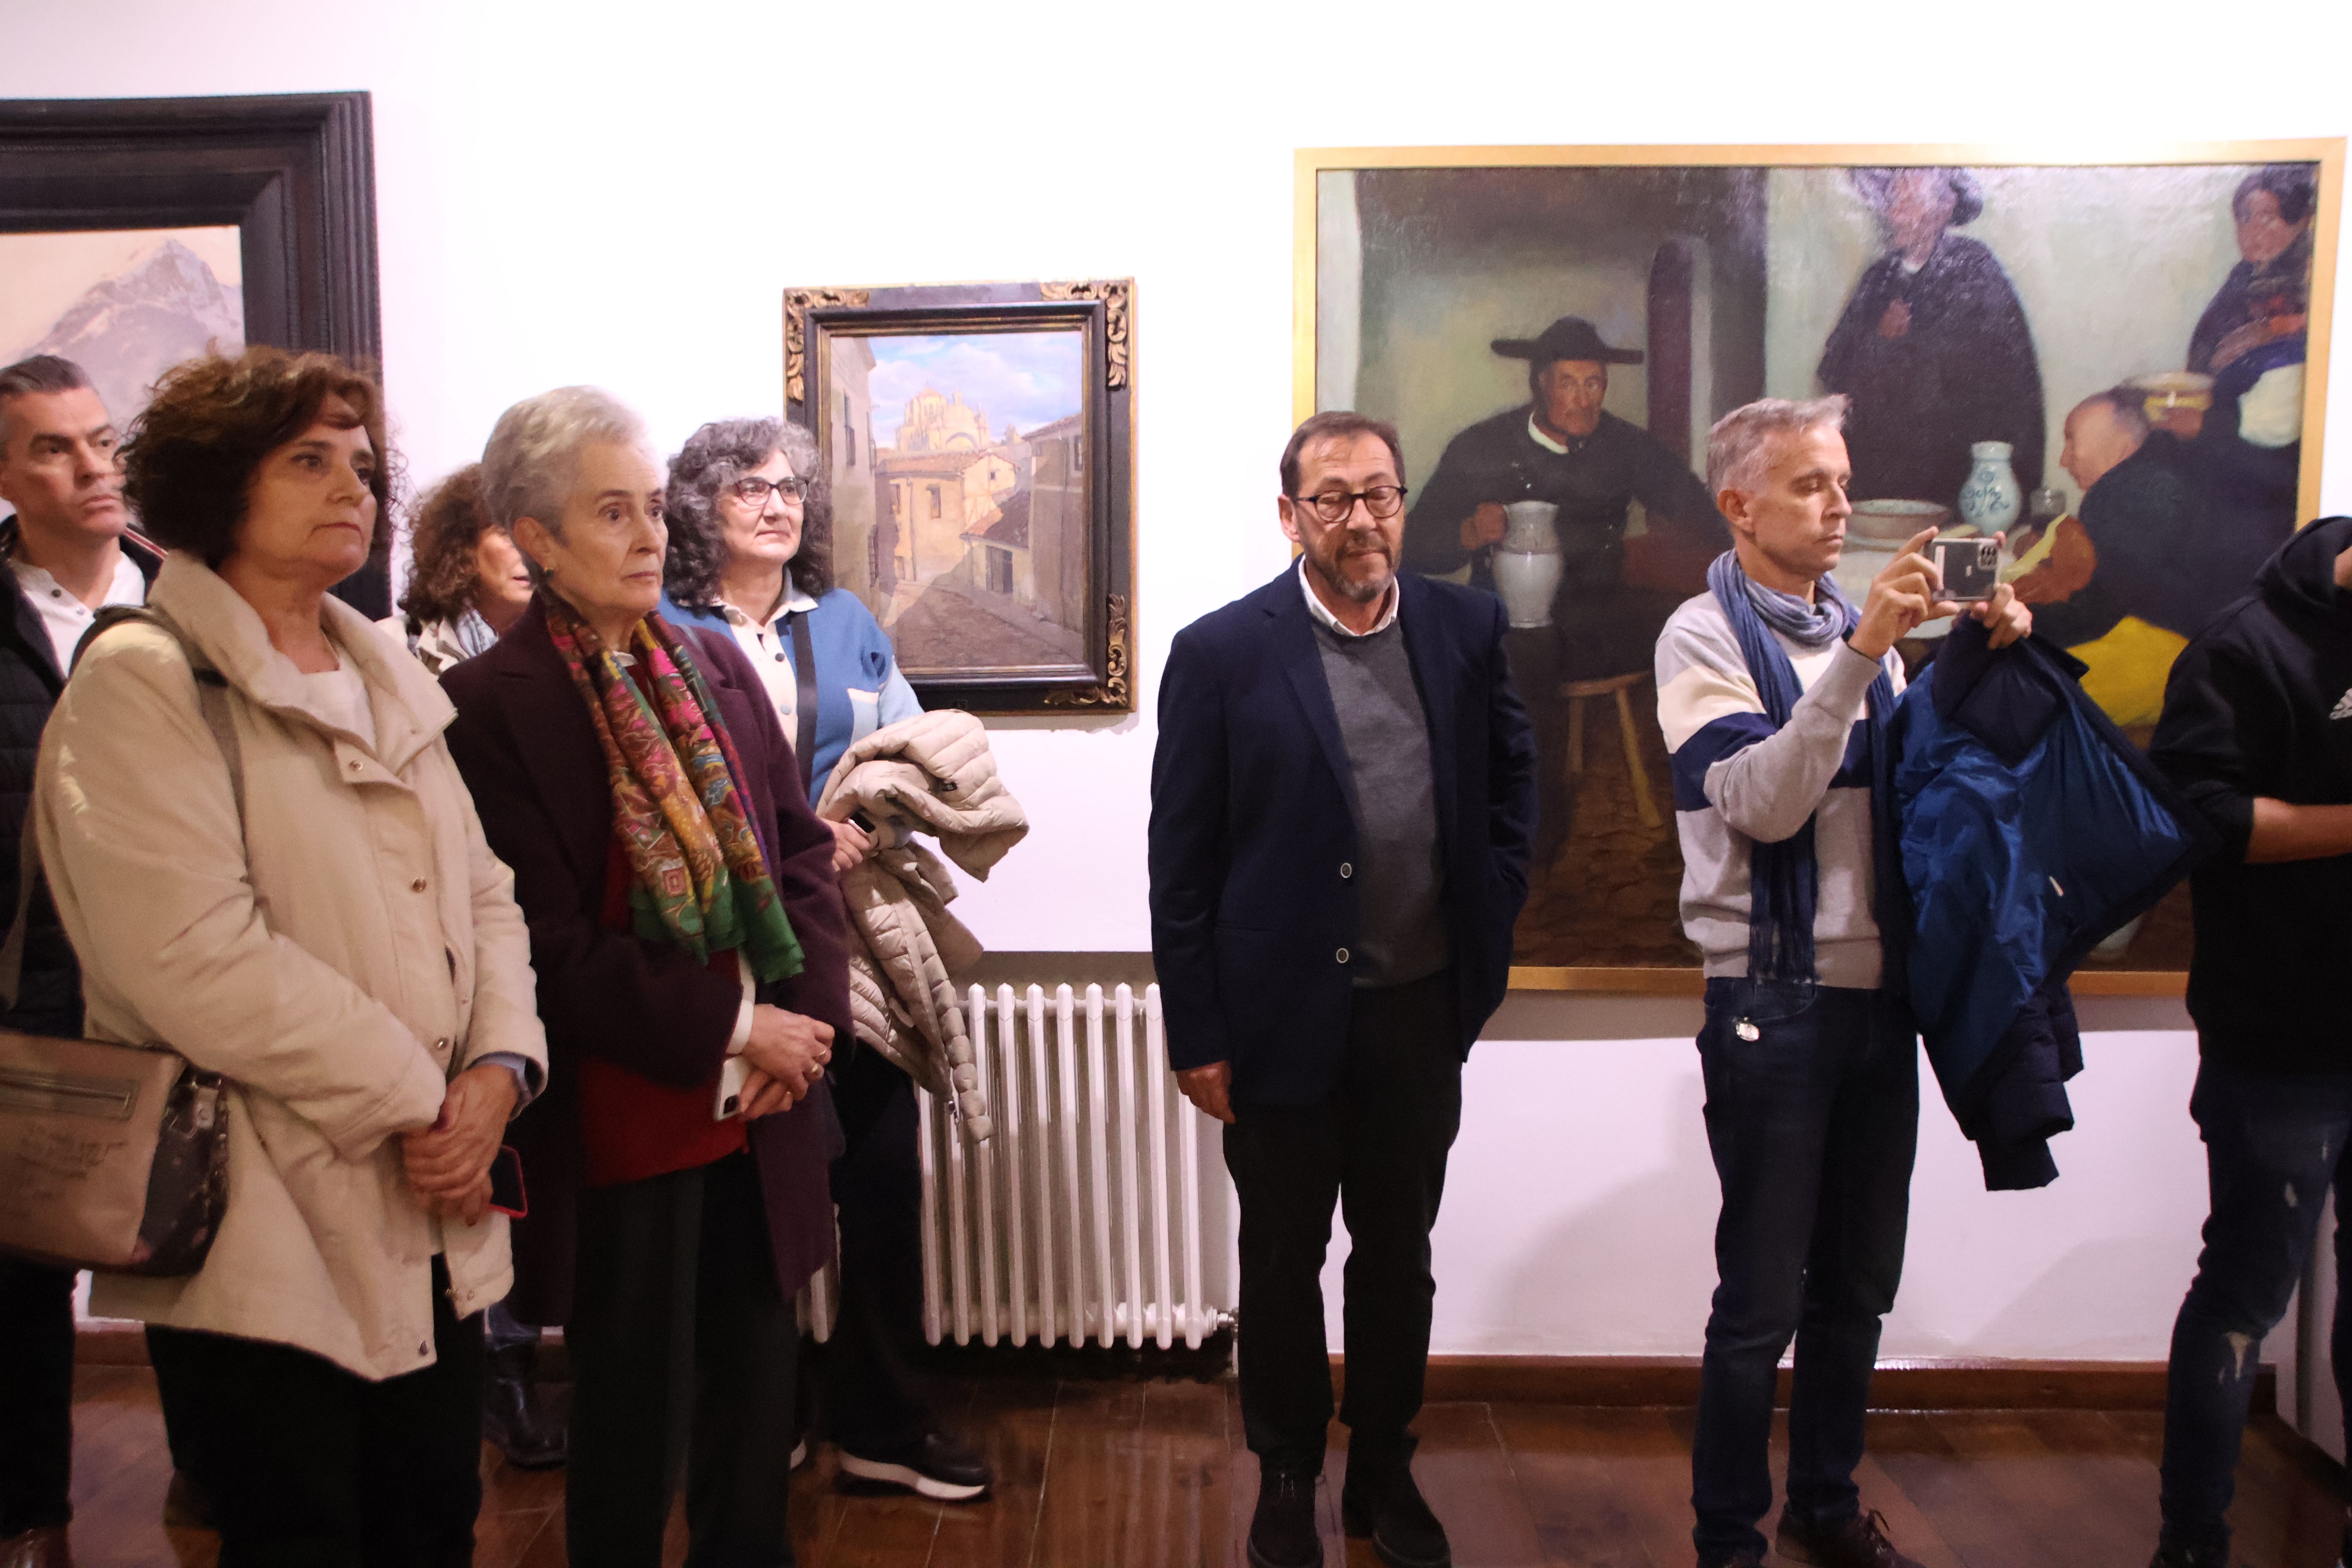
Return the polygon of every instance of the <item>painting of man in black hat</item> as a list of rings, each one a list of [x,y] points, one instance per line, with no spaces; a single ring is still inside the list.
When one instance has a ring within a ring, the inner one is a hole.
[[[1609,345],[1588,320],[1563,315],[1536,337],[1495,339],[1492,353],[1528,363],[1529,401],[1472,425],[1449,440],[1435,471],[1409,512],[1403,544],[1404,566],[1432,575],[1468,569],[1471,584],[1494,589],[1493,549],[1506,535],[1505,505],[1526,499],[1555,503],[1562,570],[1549,626],[1516,631],[1509,637],[1515,679],[1537,722],[1543,754],[1553,759],[1560,739],[1560,685],[1646,670],[1659,630],[1683,594],[1634,585],[1625,578],[1625,538],[1633,501],[1642,502],[1650,529],[1679,531],[1714,549],[1727,542],[1728,534],[1706,489],[1684,461],[1646,430],[1603,409],[1611,364],[1642,364],[1643,351]],[[1559,847],[1569,829],[1565,768],[1547,764],[1538,854]]]

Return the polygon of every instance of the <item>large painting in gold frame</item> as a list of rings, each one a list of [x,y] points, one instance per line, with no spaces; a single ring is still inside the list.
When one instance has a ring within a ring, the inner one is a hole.
[[[1697,956],[1679,933],[1674,788],[1642,641],[1660,605],[1700,587],[1711,520],[1685,519],[1710,421],[1752,396],[1854,395],[1856,497],[1951,505],[1974,460],[1951,447],[2003,437],[2024,504],[2007,568],[2042,602],[2036,615],[2094,668],[2089,689],[2128,730],[2146,731],[2169,661],[2205,605],[2137,543],[2160,531],[2119,532],[2115,474],[2162,466],[2179,481],[2179,517],[2249,560],[2316,512],[2345,142],[2321,139],[2105,147],[1934,145],[1300,149],[1296,157],[1294,414],[1349,405],[1397,423],[1414,493],[1405,565],[1493,584],[1475,508],[1538,492],[1497,456],[1502,434],[1579,454],[1604,421],[1622,450],[1595,470],[1579,525],[1594,530],[1601,567],[1587,598],[1558,597],[1553,626],[1514,631],[1545,698],[1546,837],[1512,974],[1521,988],[1677,994],[1700,989]],[[2080,994],[2179,994],[2184,981],[2189,926],[2183,889],[2075,978]],[[1594,356],[1600,377],[1539,408],[1533,371],[1565,344]],[[2234,566],[2195,574],[2233,598],[2252,576]]]

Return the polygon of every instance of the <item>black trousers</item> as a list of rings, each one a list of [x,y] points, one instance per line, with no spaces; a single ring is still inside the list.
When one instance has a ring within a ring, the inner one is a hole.
[[[1453,974],[1444,972],[1401,987],[1356,992],[1340,1081],[1325,1102],[1307,1107],[1234,1106],[1237,1121],[1223,1130],[1224,1155],[1241,1200],[1238,1371],[1247,1445],[1267,1468],[1319,1470],[1333,1405],[1320,1278],[1336,1200],[1352,1242],[1345,1270],[1346,1395],[1340,1416],[1350,1428],[1351,1464],[1410,1453],[1409,1427],[1422,1405],[1433,1295],[1429,1238],[1442,1194],[1447,1155],[1461,1121],[1461,1072]]]
[[[791,1303],[780,1292],[757,1170],[748,1152],[702,1167],[583,1193],[578,1215],[577,1278],[566,1340],[574,1378],[566,1491],[569,1562],[576,1568],[658,1568],[671,1500],[684,1470],[691,1568],[766,1568],[793,1562],[787,1511],[798,1338]]]
[[[73,1272],[0,1256],[0,1541],[34,1529],[64,1525],[70,1520],[71,1412],[74,1353]]]
[[[149,1353],[170,1415],[173,1452],[187,1460],[215,1507],[221,1533],[220,1568],[467,1568],[480,1506],[481,1383],[484,1367],[480,1317],[456,1318],[443,1260],[433,1259],[435,1365],[375,1383],[290,1346],[233,1336],[150,1326]]]
[[[830,1435],[842,1448],[864,1456],[878,1456],[921,1438],[931,1421],[927,1391],[914,1362],[923,1342],[918,1121],[914,1086],[908,1076],[878,1052],[861,1046],[832,1074],[832,1089],[846,1147],[832,1166],[831,1182],[840,1231],[840,1301],[834,1334],[822,1352]]]

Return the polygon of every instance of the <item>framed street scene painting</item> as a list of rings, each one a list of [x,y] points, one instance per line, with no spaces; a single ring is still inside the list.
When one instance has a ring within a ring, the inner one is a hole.
[[[864,600],[892,639],[899,665],[925,703],[987,713],[1132,710],[1131,281],[1113,280],[871,289],[794,289],[785,294],[788,416],[815,430],[832,489],[836,580]]]
[[[1898,544],[1928,524],[2002,542],[1996,569],[2034,609],[2037,630],[2084,664],[2084,689],[2140,745],[2153,731],[2172,659],[2208,618],[2250,591],[2260,563],[2315,511],[2344,143],[2332,140],[2174,147],[2096,161],[1971,146],[1304,150],[1297,155],[1296,413],[1348,406],[1397,424],[1411,488],[1402,566],[1497,593],[1509,614],[1513,672],[1537,724],[1542,773],[1537,864],[1516,944],[1515,983],[1538,987],[1696,992],[1698,954],[1679,930],[1675,795],[1652,673],[1659,626],[1730,541],[1705,479],[1707,429],[1753,398],[1846,395],[1854,509],[1836,579],[1857,602]],[[2075,975],[2079,991],[2178,993],[2190,944],[2186,886],[2110,939]],[[1944,626],[1931,623],[1901,647],[1914,675],[1934,658]]]
[[[259,97],[0,101],[0,365],[40,353],[68,357],[86,370],[119,428],[128,430],[161,372],[211,347],[233,354],[251,343],[333,352],[375,371],[380,363],[370,97],[359,92]],[[389,529],[382,529],[369,564],[335,591],[376,617],[390,612]]]

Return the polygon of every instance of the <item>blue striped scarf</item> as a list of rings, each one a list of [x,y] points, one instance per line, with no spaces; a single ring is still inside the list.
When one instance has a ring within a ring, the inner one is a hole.
[[[1819,579],[1811,602],[1757,584],[1741,569],[1735,552],[1727,551],[1710,564],[1707,583],[1732,628],[1768,717],[1776,728],[1786,725],[1803,691],[1791,662],[1773,633],[1777,631],[1807,648],[1820,648],[1852,633],[1860,614],[1827,574]],[[1818,892],[1815,823],[1811,817],[1785,841],[1752,845],[1748,968],[1751,980],[1811,982],[1817,978],[1813,936]],[[1895,865],[1891,748],[1885,732],[1896,700],[1891,679],[1883,667],[1869,688],[1866,712],[1874,833],[1874,910],[1885,945],[1898,928],[1878,893]],[[1884,984],[1900,991],[1899,944],[1890,944]]]

